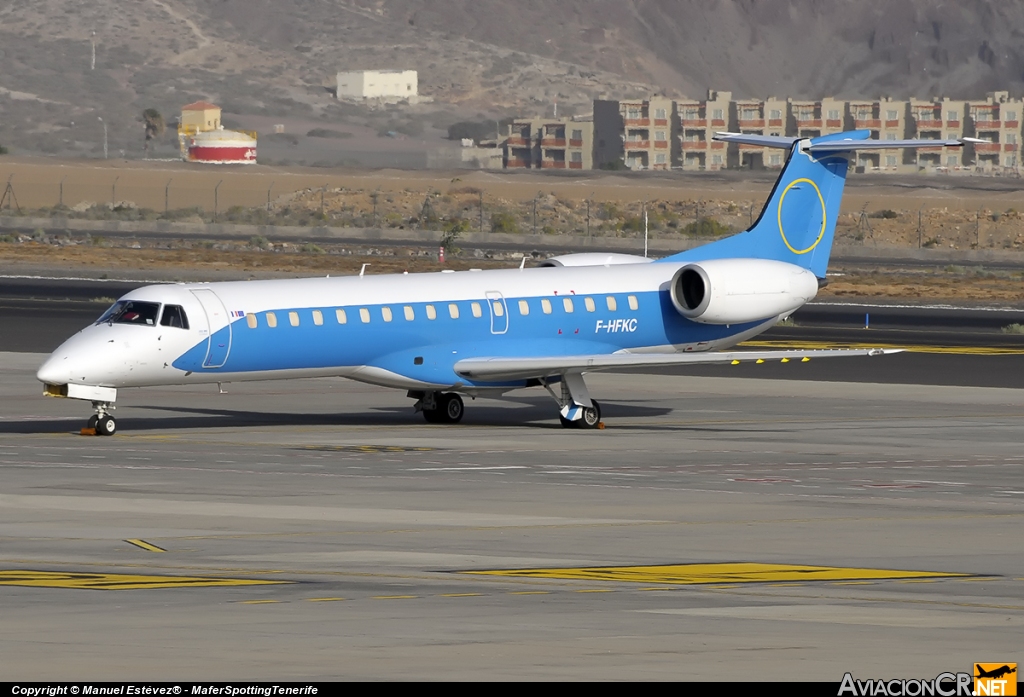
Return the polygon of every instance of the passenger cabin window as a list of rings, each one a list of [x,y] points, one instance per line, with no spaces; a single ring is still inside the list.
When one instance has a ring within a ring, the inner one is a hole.
[[[552,306],[551,301],[545,298],[541,300],[542,310],[544,314],[552,314]]]
[[[345,310],[340,308],[336,310],[336,317],[338,324],[347,324],[347,314]]]
[[[391,322],[393,318],[393,314],[390,307],[382,307],[381,310],[382,317],[385,322]]]
[[[634,295],[630,295],[627,297],[630,310],[638,310],[638,298]]]
[[[404,316],[407,321],[413,321],[415,318],[414,308],[411,306],[404,306]]]
[[[571,298],[565,297],[567,298],[563,298],[563,306],[566,313],[571,313],[574,311],[574,307],[573,302]]]
[[[246,318],[247,324],[249,328],[254,329],[258,327],[258,321],[256,315],[252,313],[247,313]]]
[[[366,308],[360,308],[359,312],[360,318],[363,323],[370,323],[370,311]]]
[[[452,319],[459,319],[459,310],[458,305],[454,303],[450,303],[448,306],[449,314]]]
[[[291,326],[295,327],[299,326],[299,314],[295,311],[290,311],[288,314],[289,318],[289,322]]]
[[[101,316],[97,323],[107,323],[128,324],[144,326],[155,326],[160,309],[160,303],[136,301],[118,301]]]
[[[587,297],[584,301],[587,312],[593,312],[596,310],[596,306],[595,302],[592,297]]]
[[[518,304],[519,308],[520,314],[524,316],[529,315],[529,303],[525,300],[519,300]]]
[[[267,312],[265,314],[268,327],[272,328],[276,328],[277,322],[276,314],[272,312]]]
[[[434,306],[428,304],[425,308],[428,320],[435,320],[437,316],[436,310]]]
[[[479,302],[472,302],[471,307],[472,313],[475,318],[480,318],[482,315],[482,308]]]
[[[322,311],[318,310],[313,310],[312,313],[313,321],[315,325],[319,326],[323,325],[323,316]]]
[[[606,296],[606,302],[608,310],[613,312],[617,310],[617,303],[615,297],[611,296]]]
[[[502,302],[498,301],[493,301],[492,304],[494,315],[496,317],[502,317],[504,314],[504,307]]]
[[[178,305],[165,305],[160,323],[163,326],[175,327],[189,330],[189,326],[186,313],[182,307]],[[251,314],[246,317],[255,317]]]

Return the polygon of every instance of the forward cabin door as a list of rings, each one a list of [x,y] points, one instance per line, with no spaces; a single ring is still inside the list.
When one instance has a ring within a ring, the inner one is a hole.
[[[491,334],[505,334],[508,329],[508,309],[503,295],[497,291],[490,291],[486,293],[487,303],[489,308],[491,321]]]
[[[226,363],[230,351],[232,336],[232,330],[229,316],[223,303],[213,290],[201,289],[191,291],[203,307],[208,327],[207,354],[203,362],[203,368],[220,368]]]

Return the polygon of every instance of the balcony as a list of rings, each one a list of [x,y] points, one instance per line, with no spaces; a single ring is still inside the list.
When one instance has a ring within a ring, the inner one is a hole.
[[[711,119],[711,127],[725,127],[726,123],[724,119]]]
[[[583,145],[583,140],[581,139],[570,139],[569,142],[569,146],[574,147],[582,147]]]
[[[669,145],[668,141],[663,141],[656,140],[654,143],[654,149],[668,149]]]
[[[624,125],[627,127],[645,127],[650,126],[650,118],[624,118]]]
[[[764,146],[758,145],[740,143],[739,146],[739,150],[742,152],[755,151],[759,152],[764,150]]]
[[[981,120],[979,119],[975,121],[975,125],[976,129],[1001,129],[1001,122],[997,120]]]
[[[822,120],[814,118],[798,118],[796,119],[798,128],[822,128]],[[837,124],[840,121],[835,120]]]
[[[1001,147],[999,143],[976,143],[974,146],[976,153],[997,153],[1000,151]]]
[[[628,140],[624,142],[625,151],[646,150],[650,149],[650,140]]]
[[[1019,121],[1015,120],[1008,120],[1004,122],[1004,127],[1008,129],[1019,129],[1020,125]]]
[[[941,120],[929,119],[925,119],[917,118],[917,129],[940,129],[944,126]]]
[[[530,145],[530,141],[528,138],[521,136],[510,136],[506,139],[506,143],[511,146],[526,146]]]
[[[696,127],[707,128],[707,119],[703,119],[697,118],[693,119],[683,118],[681,120],[681,125],[684,127]]]
[[[541,168],[546,169],[565,169],[567,163],[564,161],[548,160],[544,160],[541,164]]]
[[[865,118],[863,119],[854,119],[854,123],[856,128],[876,129],[881,128],[881,119]],[[829,126],[832,125],[830,120]]]
[[[1018,149],[1018,144],[1014,143],[1007,143],[1002,145],[1005,152],[1016,152]]]
[[[707,141],[691,141],[683,140],[681,143],[681,147],[683,151],[704,151],[707,147]]]
[[[887,119],[885,122],[885,128],[899,128],[899,119],[891,120]]]
[[[825,122],[825,128],[842,128],[842,119],[827,119]],[[820,120],[818,123],[820,124]]]
[[[783,127],[783,119],[769,119],[768,122],[769,127]]]
[[[520,158],[508,158],[506,167],[511,168],[530,168],[531,164],[529,160],[525,160]]]
[[[583,168],[583,163],[581,162],[575,162],[575,161],[569,163],[569,169],[578,169],[582,170]]]
[[[960,121],[958,120],[951,120],[947,122],[947,127],[952,128],[959,128],[960,126]]]
[[[718,150],[725,149],[726,143],[719,141],[713,141],[709,144],[712,150]]]
[[[765,119],[739,119],[738,122],[740,128],[765,128]]]
[[[541,147],[560,147],[564,148],[566,146],[566,142],[565,138],[543,138],[541,141]]]
[[[658,118],[654,119],[654,125],[657,126],[667,126],[668,124],[668,119],[661,119]]]

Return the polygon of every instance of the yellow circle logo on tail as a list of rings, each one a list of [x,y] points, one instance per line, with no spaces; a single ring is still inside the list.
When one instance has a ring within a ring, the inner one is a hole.
[[[823,197],[819,188],[812,180],[805,178],[801,178],[795,180],[785,187],[780,198],[778,206],[778,223],[781,236],[784,243],[791,252],[800,255],[805,254],[813,250],[820,242],[824,236],[827,214]],[[804,249],[797,249],[792,246],[787,238],[782,219],[782,209],[785,198],[790,189],[800,183],[806,183],[813,187],[818,197],[822,211],[822,219],[821,228],[817,237],[812,244]]]

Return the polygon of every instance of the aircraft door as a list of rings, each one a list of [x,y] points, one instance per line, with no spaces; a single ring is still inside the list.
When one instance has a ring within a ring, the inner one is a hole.
[[[222,301],[211,289],[191,290],[203,308],[208,327],[207,353],[203,363],[204,368],[220,368],[226,363],[230,350],[231,345],[232,331],[228,314]]]
[[[507,332],[509,319],[507,305],[504,298],[500,292],[494,291],[490,291],[486,293],[487,303],[490,313],[492,334],[503,334]]]

